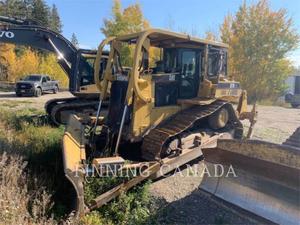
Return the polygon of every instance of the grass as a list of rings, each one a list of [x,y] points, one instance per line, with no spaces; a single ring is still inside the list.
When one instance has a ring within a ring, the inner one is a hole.
[[[1,201],[0,208],[0,220],[2,224],[56,224],[52,217],[48,217],[48,210],[51,206],[50,196],[45,192],[43,186],[35,181],[36,181],[35,177],[32,177],[26,173],[26,167],[27,165],[23,158],[15,155],[9,155],[3,152],[0,156],[0,197]],[[35,189],[31,187],[35,185]]]
[[[12,87],[0,87],[0,92],[10,92],[14,91],[14,88]]]
[[[25,110],[14,113],[8,110],[1,110],[0,116],[2,132],[0,134],[0,149],[10,155],[14,155],[22,157],[23,160],[27,162],[26,171],[24,171],[29,177],[33,177],[39,183],[45,185],[45,192],[53,198],[53,194],[60,189],[63,184],[61,181],[64,177],[61,156],[61,141],[63,133],[63,128],[53,128],[49,126],[41,126],[30,119],[30,115],[35,115],[40,112],[33,110]],[[55,201],[52,206],[48,211],[55,210],[56,206]],[[64,212],[60,212],[53,216],[59,217],[64,214]],[[34,190],[36,187],[31,182],[30,186],[28,186]]]
[[[151,214],[154,213],[151,200],[148,193],[148,184],[136,187],[131,191],[123,194],[118,198],[103,207],[88,214],[78,221],[75,221],[67,215],[70,204],[69,200],[66,196],[70,191],[63,173],[63,166],[61,152],[61,143],[64,127],[54,128],[48,125],[40,115],[44,112],[34,109],[30,109],[15,111],[2,107],[0,110],[0,164],[0,195],[0,221],[6,224],[54,224],[68,220],[72,224],[148,224],[151,219]],[[114,185],[118,181],[114,178],[107,178],[104,180],[95,180],[86,186],[86,194],[87,200],[94,198],[101,192],[105,191],[110,185]],[[22,221],[23,218],[27,222]]]
[[[156,213],[152,204],[152,199],[149,194],[148,187],[149,189],[149,183],[145,184],[134,188],[126,194],[124,193],[120,195],[117,199],[99,209],[92,212],[81,219],[81,224],[89,225],[96,224],[103,224],[133,225],[153,224],[152,215]]]
[[[3,107],[10,108],[10,109],[15,108],[19,106],[21,105],[19,104],[29,104],[34,102],[26,100],[18,101],[4,100],[6,101],[0,101],[1,106]]]

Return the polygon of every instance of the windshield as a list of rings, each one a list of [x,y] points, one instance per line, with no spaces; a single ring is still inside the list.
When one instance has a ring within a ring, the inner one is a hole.
[[[41,77],[42,76],[30,75],[32,76],[28,76],[24,78],[24,81],[40,81]]]
[[[79,68],[79,72],[81,79],[81,86],[83,85],[87,85],[95,83],[94,82],[94,67],[95,57],[85,57],[82,55],[80,59]]]
[[[90,55],[87,57],[86,55],[82,54],[80,59],[79,66],[78,71],[79,69],[80,82],[80,86],[95,84],[94,77],[94,71],[95,55]],[[102,58],[100,64],[100,69],[99,76],[102,75],[103,71],[106,66],[107,59],[106,58]]]

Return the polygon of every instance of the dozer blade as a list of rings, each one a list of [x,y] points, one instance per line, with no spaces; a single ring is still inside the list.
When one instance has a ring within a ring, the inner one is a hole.
[[[207,171],[216,171],[216,174],[205,174],[200,187],[206,191],[222,199],[275,223],[284,224],[299,224],[300,218],[300,149],[295,144],[294,146],[273,144],[268,142],[252,140],[218,140],[217,147],[203,150]],[[300,141],[300,133],[295,132],[292,139],[296,139],[296,135]],[[214,170],[218,167],[219,171]]]

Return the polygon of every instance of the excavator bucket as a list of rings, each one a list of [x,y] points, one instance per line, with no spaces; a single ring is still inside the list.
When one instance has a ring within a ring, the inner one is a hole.
[[[207,148],[202,150],[208,171],[212,171],[218,169],[217,175],[206,173],[201,184],[201,188],[219,198],[231,203],[272,222],[280,224],[298,224],[300,220],[300,128],[298,128],[292,136],[287,139],[282,145],[256,140],[218,140],[217,148]]]

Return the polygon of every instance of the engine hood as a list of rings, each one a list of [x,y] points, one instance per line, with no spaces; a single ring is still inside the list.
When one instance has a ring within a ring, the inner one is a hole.
[[[15,83],[19,85],[25,84],[29,84],[33,85],[39,83],[35,81],[19,81]]]

